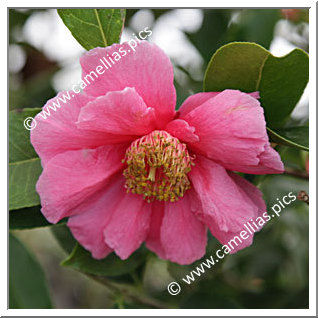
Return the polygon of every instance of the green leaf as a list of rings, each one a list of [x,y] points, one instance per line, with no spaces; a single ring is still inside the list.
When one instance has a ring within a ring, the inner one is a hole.
[[[12,229],[16,229],[21,230],[47,226],[53,226],[54,224],[48,222],[41,212],[41,206],[34,206],[32,207],[15,210],[11,210],[9,213],[9,228]],[[64,219],[57,224],[63,224],[67,221]]]
[[[305,126],[301,126],[299,127],[291,127],[280,129],[274,132],[274,131],[268,128],[267,128],[269,136],[272,142],[274,142],[278,144],[286,145],[291,147],[295,147],[299,148],[303,150],[309,151],[309,127]]]
[[[238,41],[243,42],[256,42],[265,48],[269,48],[273,38],[275,26],[278,20],[281,19],[281,15],[280,10],[274,9],[242,9],[237,12],[237,17],[230,24],[226,33],[228,42]]]
[[[40,200],[35,188],[35,185],[40,175],[42,170],[41,164],[39,158],[35,158],[27,160],[11,163],[9,165],[9,209],[11,210],[34,206],[40,204]]]
[[[278,20],[281,18],[279,10],[275,9],[244,9],[240,10],[218,9],[216,10],[203,10],[203,21],[201,25],[201,28],[194,33],[186,33],[186,34],[192,43],[198,50],[206,62],[207,65],[213,53],[221,46],[227,43],[239,41],[242,42],[256,42],[268,49],[273,38],[274,28]],[[212,41],[208,41],[205,39],[213,39]],[[235,19],[233,19],[233,15],[235,15]]]
[[[44,273],[40,265],[37,261],[24,246],[20,241],[11,234],[9,234],[9,309],[48,309],[52,308],[48,290]]]
[[[9,112],[9,162],[16,162],[36,158],[37,155],[30,141],[30,131],[24,127],[24,120],[29,117],[36,117],[34,116],[42,110],[39,108],[27,108],[23,109],[15,110]]]
[[[51,227],[50,229],[52,233],[60,245],[68,255],[72,252],[74,248],[77,243],[68,227],[65,225],[61,224],[61,225]],[[62,220],[58,223],[60,223],[64,220]]]
[[[119,42],[123,28],[125,16],[125,9],[57,9],[58,13],[65,24],[71,32],[75,39],[87,50],[97,47],[106,47]]]
[[[271,128],[275,128],[280,127],[291,113],[302,95],[305,88],[308,82],[309,74],[309,57],[302,49],[295,49],[287,55],[278,58],[270,54],[266,60],[263,68],[261,72],[261,76],[258,90],[260,91],[261,103],[265,111],[266,120]]]
[[[260,76],[260,72],[266,59],[269,54],[269,52],[262,47],[256,44],[240,42],[235,42],[223,46],[217,50],[211,59],[205,73],[204,84],[204,91],[221,91],[225,89],[238,89],[244,92],[252,92],[257,90]]]
[[[280,128],[286,120],[296,105],[302,94],[307,84],[309,71],[308,67],[309,61],[307,53],[297,48],[284,57],[275,57],[262,47],[254,43],[234,42],[221,47],[212,57],[206,71],[204,81],[204,91],[221,91],[225,89],[237,89],[245,92],[260,91],[260,102],[264,109],[268,126],[273,129]]]
[[[186,33],[186,35],[194,46],[195,46],[200,53],[204,60],[206,64],[209,62],[212,53],[214,53],[219,47],[227,42],[226,39],[229,29],[229,24],[231,20],[232,13],[231,10],[225,9],[220,9],[216,10],[203,10],[203,20],[200,29],[193,33]],[[207,38],[214,39],[211,41],[207,41]]]
[[[68,258],[63,261],[61,265],[69,267],[87,273],[96,275],[109,276],[117,276],[132,272],[141,265],[144,260],[144,255],[141,251],[137,251],[126,260],[122,260],[113,253],[112,253],[105,258],[101,260],[97,260],[91,257],[91,254],[83,248],[78,244],[77,244]]]
[[[37,71],[25,80],[17,87],[17,85],[11,85],[15,83],[15,74],[9,74],[9,110],[19,109],[23,108],[24,110],[30,107],[33,109],[41,107],[50,99],[56,96],[56,92],[52,86],[52,82],[51,80],[54,75],[60,68],[52,62],[47,61],[43,54],[32,47],[24,43],[19,43],[20,47],[25,51],[28,59],[37,61],[37,64],[41,65],[42,69]]]
[[[14,210],[39,205],[40,203],[39,197],[35,189],[35,185],[42,170],[40,161],[30,141],[30,131],[24,127],[24,120],[29,117],[33,117],[42,110],[39,108],[31,108],[33,109],[14,110],[9,112],[9,209]]]
[[[31,229],[31,228],[47,226],[52,224],[48,222],[42,214],[41,211],[41,206],[34,206],[32,207],[15,210],[11,210],[9,213],[9,228],[12,229]]]

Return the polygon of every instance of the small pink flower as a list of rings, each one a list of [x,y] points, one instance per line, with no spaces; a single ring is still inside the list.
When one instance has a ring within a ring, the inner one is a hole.
[[[103,258],[113,251],[122,259],[126,259],[145,241],[148,248],[161,257],[182,264],[190,264],[204,255],[207,241],[207,228],[223,245],[244,229],[244,224],[261,216],[266,209],[261,193],[256,187],[232,171],[254,174],[283,173],[283,165],[278,154],[270,146],[266,131],[263,109],[257,99],[258,93],[247,94],[236,90],[202,93],[190,96],[183,104],[178,112],[175,111],[176,94],[173,82],[173,68],[167,56],[156,45],[143,41],[138,46],[135,53],[127,54],[79,94],[45,120],[38,115],[36,129],[31,132],[31,140],[42,161],[43,171],[37,183],[37,190],[41,197],[42,213],[50,222],[55,223],[65,217],[69,217],[67,224],[78,241],[98,259]],[[96,48],[86,53],[81,59],[83,78],[100,64],[100,59],[122,47],[128,51],[129,46],[116,44],[106,48]],[[236,252],[252,243],[253,237],[251,236],[231,252]],[[45,105],[51,104],[61,93]]]

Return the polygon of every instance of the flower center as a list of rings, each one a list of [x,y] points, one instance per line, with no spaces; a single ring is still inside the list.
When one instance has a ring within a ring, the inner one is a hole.
[[[126,162],[127,166],[123,173],[126,179],[126,184],[127,192],[143,195],[143,198],[149,202],[156,200],[174,202],[181,198],[190,187],[190,182],[187,175],[191,170],[194,158],[190,156],[185,145],[165,131],[153,131],[153,132],[133,142],[127,150],[123,162]]]

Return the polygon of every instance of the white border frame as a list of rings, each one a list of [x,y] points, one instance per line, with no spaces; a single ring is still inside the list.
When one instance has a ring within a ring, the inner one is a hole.
[[[309,309],[183,309],[126,309],[122,310],[114,309],[22,309],[7,309],[8,300],[7,277],[7,263],[2,258],[1,267],[0,312],[1,316],[83,316],[127,316],[164,316],[168,315],[175,316],[243,316],[316,316],[316,195],[316,78],[316,1],[270,0],[257,2],[244,0],[236,1],[222,0],[220,6],[216,2],[196,0],[196,8],[204,7],[221,8],[233,7],[262,8],[274,7],[279,8],[301,8],[310,7],[309,14],[310,71],[309,84],[310,138],[310,179],[309,183],[310,195],[309,249],[310,253],[309,260],[310,287],[309,300]],[[50,7],[54,8],[61,7],[79,7],[79,3],[75,1],[57,0],[44,2],[37,0],[30,0],[26,2],[19,0],[12,0],[5,3],[1,8],[1,43],[7,43],[7,7]],[[139,0],[133,2],[127,0],[123,1],[116,1],[116,6],[125,8],[158,7],[177,7],[186,8],[184,1],[161,0],[155,3]],[[8,101],[7,61],[6,50],[1,49],[1,86],[2,96],[7,96],[7,105]],[[3,212],[8,210],[7,205],[1,215],[2,232],[0,230],[0,239],[2,251],[2,255],[7,255],[7,214]],[[7,141],[4,137],[7,133],[7,125],[8,111],[3,104],[0,109],[4,124],[0,126],[2,149],[7,149]],[[87,7],[101,7],[111,3],[103,1],[90,0]],[[2,184],[1,203],[7,202],[7,185]],[[7,158],[2,154],[1,159],[3,175],[7,175]],[[194,6],[186,6],[192,8]]]

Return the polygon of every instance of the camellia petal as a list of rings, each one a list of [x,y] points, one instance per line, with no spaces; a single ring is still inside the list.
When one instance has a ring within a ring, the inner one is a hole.
[[[105,227],[111,216],[112,209],[112,205],[117,205],[114,201],[114,197],[121,188],[120,184],[109,183],[107,187],[103,188],[92,197],[87,202],[76,209],[78,214],[71,216],[68,221],[67,224],[76,240],[86,249],[90,251],[95,259],[101,259],[107,256],[113,250],[105,243],[104,232]]]
[[[223,167],[202,156],[197,156],[196,163],[189,175],[195,190],[202,203],[202,211],[196,212],[200,217],[209,227],[213,235],[219,239],[223,233],[237,233],[244,229],[244,224],[255,217],[257,217],[259,212],[265,212],[265,206],[262,201],[261,194],[253,185],[249,184],[248,190],[243,191],[241,186],[243,183],[238,180],[238,175],[234,180]],[[252,198],[248,195],[252,187]]]
[[[258,100],[249,95],[236,90],[226,90],[216,96],[211,98],[184,116],[180,116],[180,119],[184,119],[191,126],[195,127],[196,134],[199,138],[199,142],[189,142],[189,147],[195,152],[207,156],[222,165],[227,169],[241,172],[250,173],[281,173],[283,166],[280,160],[279,156],[267,155],[269,144],[263,110]],[[264,169],[263,163],[269,165],[268,170]],[[261,160],[265,158],[268,160]]]
[[[188,97],[183,103],[180,107],[180,108],[178,112],[180,117],[183,117],[194,109],[200,106],[205,102],[221,93],[222,92],[203,92],[195,94],[194,94]],[[259,92],[253,92],[251,93],[246,93],[249,95],[257,99],[260,99]]]
[[[82,94],[75,95],[64,104],[58,99],[63,97],[63,95],[70,96],[71,92],[61,92],[54,98],[49,100],[42,109],[42,112],[35,117],[36,124],[36,128],[30,132],[31,142],[41,159],[42,167],[52,158],[56,155],[71,150],[75,150],[89,148],[95,148],[106,144],[105,141],[108,143],[116,143],[128,141],[125,135],[125,137],[93,131],[84,131],[78,128],[76,124],[81,108],[94,99],[94,98],[86,96]],[[56,112],[49,107],[55,103],[61,105],[61,109],[55,106]]]
[[[193,192],[192,194],[190,189],[185,197],[174,203],[165,203],[165,209],[160,232],[161,240],[166,259],[173,261],[183,265],[186,264],[190,264],[204,255],[207,242],[206,226],[196,217],[195,213],[200,211],[201,207],[199,201]]]
[[[118,146],[103,146],[93,150],[90,149],[70,151],[57,155],[47,163],[37,183],[36,188],[41,198],[42,212],[50,222],[55,223],[67,216],[77,213],[75,208],[86,201],[92,195],[106,185],[112,175],[124,167],[121,161],[124,156],[126,145],[122,144]]]
[[[127,42],[120,44],[115,44],[106,48],[96,48],[85,53],[81,59],[81,63],[83,72],[82,79],[88,79],[91,83],[84,89],[86,93],[95,97],[104,95],[110,91],[119,91],[129,87],[134,87],[147,106],[155,109],[157,120],[157,128],[161,128],[174,117],[175,113],[176,94],[173,82],[173,68],[169,59],[159,47],[146,41],[140,41],[136,47],[132,49]],[[96,76],[96,67],[104,64],[109,66],[102,75]],[[115,54],[118,60],[108,65],[106,61]]]
[[[115,182],[121,185],[120,189],[111,199],[115,204],[109,206],[112,215],[104,230],[105,243],[112,248],[121,259],[127,259],[143,242],[146,238],[150,224],[151,212],[151,205],[136,195],[126,193],[125,186],[124,188],[125,180],[121,174]]]
[[[201,105],[208,100],[218,95],[221,92],[202,92],[200,93],[194,94],[188,97],[183,103],[178,111],[180,119],[181,118],[182,118],[193,110]]]
[[[169,132],[172,136],[176,137],[180,140],[184,142],[195,142],[199,141],[199,137],[195,134],[195,128],[190,126],[189,125],[186,121],[179,119],[175,119],[167,124],[165,128],[165,131]]]
[[[97,97],[94,101],[89,102],[86,106],[81,109],[77,124],[79,128],[91,131],[98,131],[120,135],[127,136],[127,139],[133,140],[139,137],[138,136],[147,134],[155,129],[155,113],[153,108],[147,107],[140,96],[136,92],[134,88],[126,88],[122,91],[109,92],[104,96]]]
[[[243,172],[253,174],[272,174],[283,173],[284,171],[284,166],[278,153],[271,147],[269,143],[266,143],[264,150],[258,157],[260,163],[256,166],[246,165],[235,164],[235,163],[231,164],[231,170]]]
[[[158,201],[154,201],[152,204],[152,212],[149,230],[148,233],[146,240],[146,244],[148,248],[154,252],[160,257],[164,259],[166,259],[166,255],[162,245],[161,239],[160,228],[161,230],[162,220],[164,215],[165,203],[163,202]]]

